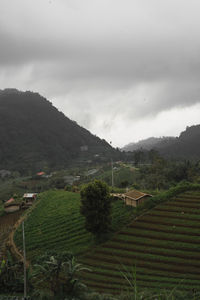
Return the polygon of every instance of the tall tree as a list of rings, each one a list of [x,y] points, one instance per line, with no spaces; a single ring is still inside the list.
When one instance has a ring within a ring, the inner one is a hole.
[[[83,216],[85,216],[85,227],[88,231],[92,233],[98,238],[104,234],[108,232],[111,224],[111,200],[107,184],[99,180],[95,180],[95,181],[88,184],[81,190],[81,206],[80,211]]]

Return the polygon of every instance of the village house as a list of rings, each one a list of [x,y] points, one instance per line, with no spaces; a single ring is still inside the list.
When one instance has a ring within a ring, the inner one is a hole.
[[[10,213],[14,212],[19,211],[21,207],[20,203],[13,198],[10,198],[10,199],[6,201],[4,205],[4,209],[6,213]]]
[[[32,204],[36,198],[37,196],[37,194],[35,193],[25,193],[23,196],[23,200],[25,201],[24,205],[25,203],[25,206],[32,206]]]

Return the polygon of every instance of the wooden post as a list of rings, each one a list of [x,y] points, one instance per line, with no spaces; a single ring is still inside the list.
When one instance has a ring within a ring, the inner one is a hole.
[[[24,225],[24,220],[22,223],[23,242],[23,254],[24,262],[23,260],[24,266],[24,299],[26,299],[27,293],[27,289],[26,274],[26,257],[25,244],[25,240]]]

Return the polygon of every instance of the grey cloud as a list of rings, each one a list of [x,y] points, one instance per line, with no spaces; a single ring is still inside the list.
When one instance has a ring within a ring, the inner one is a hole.
[[[186,1],[175,0],[163,2],[159,0],[152,0],[151,6],[147,0],[127,1],[126,5],[120,0],[101,1],[91,0],[80,1],[76,0],[70,1],[58,0],[49,5],[49,1],[43,1],[39,4],[34,1],[20,0],[18,6],[9,0],[2,0],[0,7],[3,13],[0,22],[0,77],[2,88],[12,85],[22,89],[35,90],[43,94],[56,103],[68,115],[90,129],[98,118],[103,120],[96,125],[108,130],[117,118],[126,119],[137,121],[143,118],[151,118],[160,112],[176,107],[187,107],[200,102],[200,90],[199,86],[200,76],[200,23],[198,14],[200,5],[196,0]]]

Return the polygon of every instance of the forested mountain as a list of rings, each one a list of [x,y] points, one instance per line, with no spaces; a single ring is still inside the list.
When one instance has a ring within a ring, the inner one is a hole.
[[[164,147],[158,147],[159,152],[164,155],[170,157],[174,158],[193,159],[200,159],[200,125],[194,125],[190,127],[187,127],[185,131],[181,132],[180,136],[175,139],[170,143]]]
[[[187,127],[185,131],[181,132],[180,136],[175,138],[171,137],[153,138],[146,139],[139,142],[130,144],[124,147],[123,150],[128,151],[133,151],[141,149],[145,150],[149,150],[154,149],[161,153],[160,154],[170,158],[181,159],[200,159],[200,125],[194,125],[190,127]]]
[[[0,169],[4,169],[17,170],[22,172],[27,171],[36,171],[45,168],[50,169],[59,168],[63,168],[73,161],[79,159],[79,160],[90,159],[96,154],[100,155],[108,156],[115,151],[107,142],[93,135],[87,130],[83,128],[60,112],[48,101],[37,93],[29,92],[21,92],[15,89],[0,90]]]
[[[153,149],[158,146],[161,145],[165,145],[169,143],[176,138],[170,137],[162,137],[158,138],[154,137],[151,137],[146,139],[140,140],[141,141],[135,143],[131,143],[123,147],[122,150],[127,151],[134,151],[138,150],[142,148],[144,150],[149,150]]]

